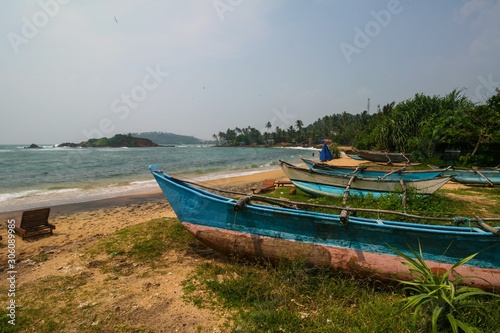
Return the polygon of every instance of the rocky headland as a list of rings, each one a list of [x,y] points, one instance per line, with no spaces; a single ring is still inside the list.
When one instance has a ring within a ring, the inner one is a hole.
[[[68,142],[59,144],[58,147],[83,148],[102,148],[135,147],[165,147],[160,145],[159,145],[148,139],[135,137],[131,135],[118,134],[109,139],[105,137],[98,139],[90,139],[87,141],[83,141],[79,143],[72,143]]]

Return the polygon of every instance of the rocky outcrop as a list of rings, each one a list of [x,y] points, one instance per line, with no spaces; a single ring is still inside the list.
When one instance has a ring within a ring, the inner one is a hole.
[[[58,145],[58,147],[69,147],[73,148],[84,147],[100,148],[121,147],[161,147],[161,146],[148,139],[134,137],[130,135],[117,134],[111,138],[104,137],[99,139],[90,139],[87,141],[83,141],[77,144],[68,142]]]
[[[43,148],[33,143],[29,146],[23,147],[26,149],[38,149]]]

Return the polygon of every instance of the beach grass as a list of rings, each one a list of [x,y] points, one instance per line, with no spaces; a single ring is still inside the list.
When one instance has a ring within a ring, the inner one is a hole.
[[[155,219],[145,224],[141,224],[129,227],[119,230],[113,234],[100,240],[92,247],[86,251],[92,258],[99,254],[105,254],[111,258],[119,260],[123,257],[146,264],[153,265],[158,264],[158,260],[167,250],[186,250],[188,241],[192,238],[179,223],[171,224],[168,219]]]
[[[191,243],[195,241],[176,219],[161,218],[122,229],[110,235],[98,239],[88,245],[82,252],[81,257],[86,266],[78,268],[65,275],[53,275],[22,284],[16,292],[16,326],[8,324],[7,310],[1,309],[0,332],[155,332],[146,326],[129,323],[113,313],[115,309],[109,308],[110,298],[117,297],[108,292],[115,289],[114,285],[119,278],[143,279],[147,276],[164,274],[165,264],[164,255],[169,251],[189,251]],[[0,289],[0,302],[7,304],[8,289],[2,285]],[[71,268],[72,264],[65,267],[61,267],[61,271]],[[38,262],[48,260],[45,256],[39,261],[32,260]],[[94,280],[99,276],[99,284]]]
[[[413,313],[409,311],[401,311],[401,301],[405,296],[398,285],[347,274],[330,269],[322,269],[311,267],[305,263],[282,260],[278,264],[237,261],[230,265],[220,265],[216,263],[206,263],[197,267],[195,273],[184,281],[185,299],[196,304],[200,307],[207,307],[219,312],[228,311],[231,315],[232,326],[230,332],[425,332],[425,323],[415,326],[412,321]],[[487,308],[486,313],[479,314],[473,309],[464,314],[465,319],[473,318],[471,325],[481,328],[486,332],[495,332],[496,320],[500,314],[498,302],[489,298],[476,301]]]
[[[348,197],[346,205],[343,205],[343,197],[312,197],[299,189],[290,193],[289,188],[279,188],[273,192],[266,194],[267,196],[299,202],[304,202],[319,205],[329,205],[339,207],[347,206],[352,208],[359,207],[368,209],[385,210],[408,213],[417,215],[426,216],[450,218],[450,222],[453,217],[462,216],[473,218],[477,216],[484,218],[491,217],[500,217],[500,188],[472,187],[471,188],[455,189],[441,189],[430,197],[425,197],[409,192],[406,201],[406,207],[403,207],[401,195],[397,194],[388,194],[381,198],[375,198],[369,195],[363,197],[359,196],[354,196]],[[395,218],[401,221],[419,222],[418,220],[396,216],[390,214],[361,212],[356,216],[371,218],[395,220]],[[339,209],[323,209],[324,212],[338,213]],[[488,222],[493,226],[500,226],[500,222]],[[428,223],[442,224],[444,222],[424,221]]]

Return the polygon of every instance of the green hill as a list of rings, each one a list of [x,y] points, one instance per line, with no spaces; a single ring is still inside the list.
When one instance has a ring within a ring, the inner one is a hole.
[[[200,144],[204,142],[200,139],[196,138],[192,136],[180,135],[171,133],[163,132],[144,132],[140,133],[130,133],[135,137],[145,138],[150,140],[158,144],[162,145],[183,144]]]
[[[110,138],[105,137],[97,139],[89,139],[88,141],[84,141],[78,144],[66,142],[58,145],[58,147],[92,147],[96,148],[105,147],[158,147],[159,145],[149,139],[145,138],[141,138],[135,137],[130,134],[126,135],[122,134],[118,134]]]

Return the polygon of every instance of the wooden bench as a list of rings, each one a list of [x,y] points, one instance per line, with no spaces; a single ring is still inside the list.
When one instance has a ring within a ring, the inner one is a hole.
[[[33,236],[37,235],[46,234],[52,234],[52,230],[55,229],[55,226],[49,223],[48,219],[50,212],[50,208],[42,208],[44,209],[39,209],[27,211],[23,212],[21,220],[19,221],[16,220],[15,231],[17,234],[21,235],[22,239]]]
[[[275,186],[275,180],[273,179],[265,179],[258,187],[252,188],[251,187],[252,193],[256,194],[269,191],[274,190]]]
[[[288,185],[292,185],[294,184],[290,181],[284,180],[279,180],[281,181],[276,181],[277,188],[278,187],[280,187]]]

